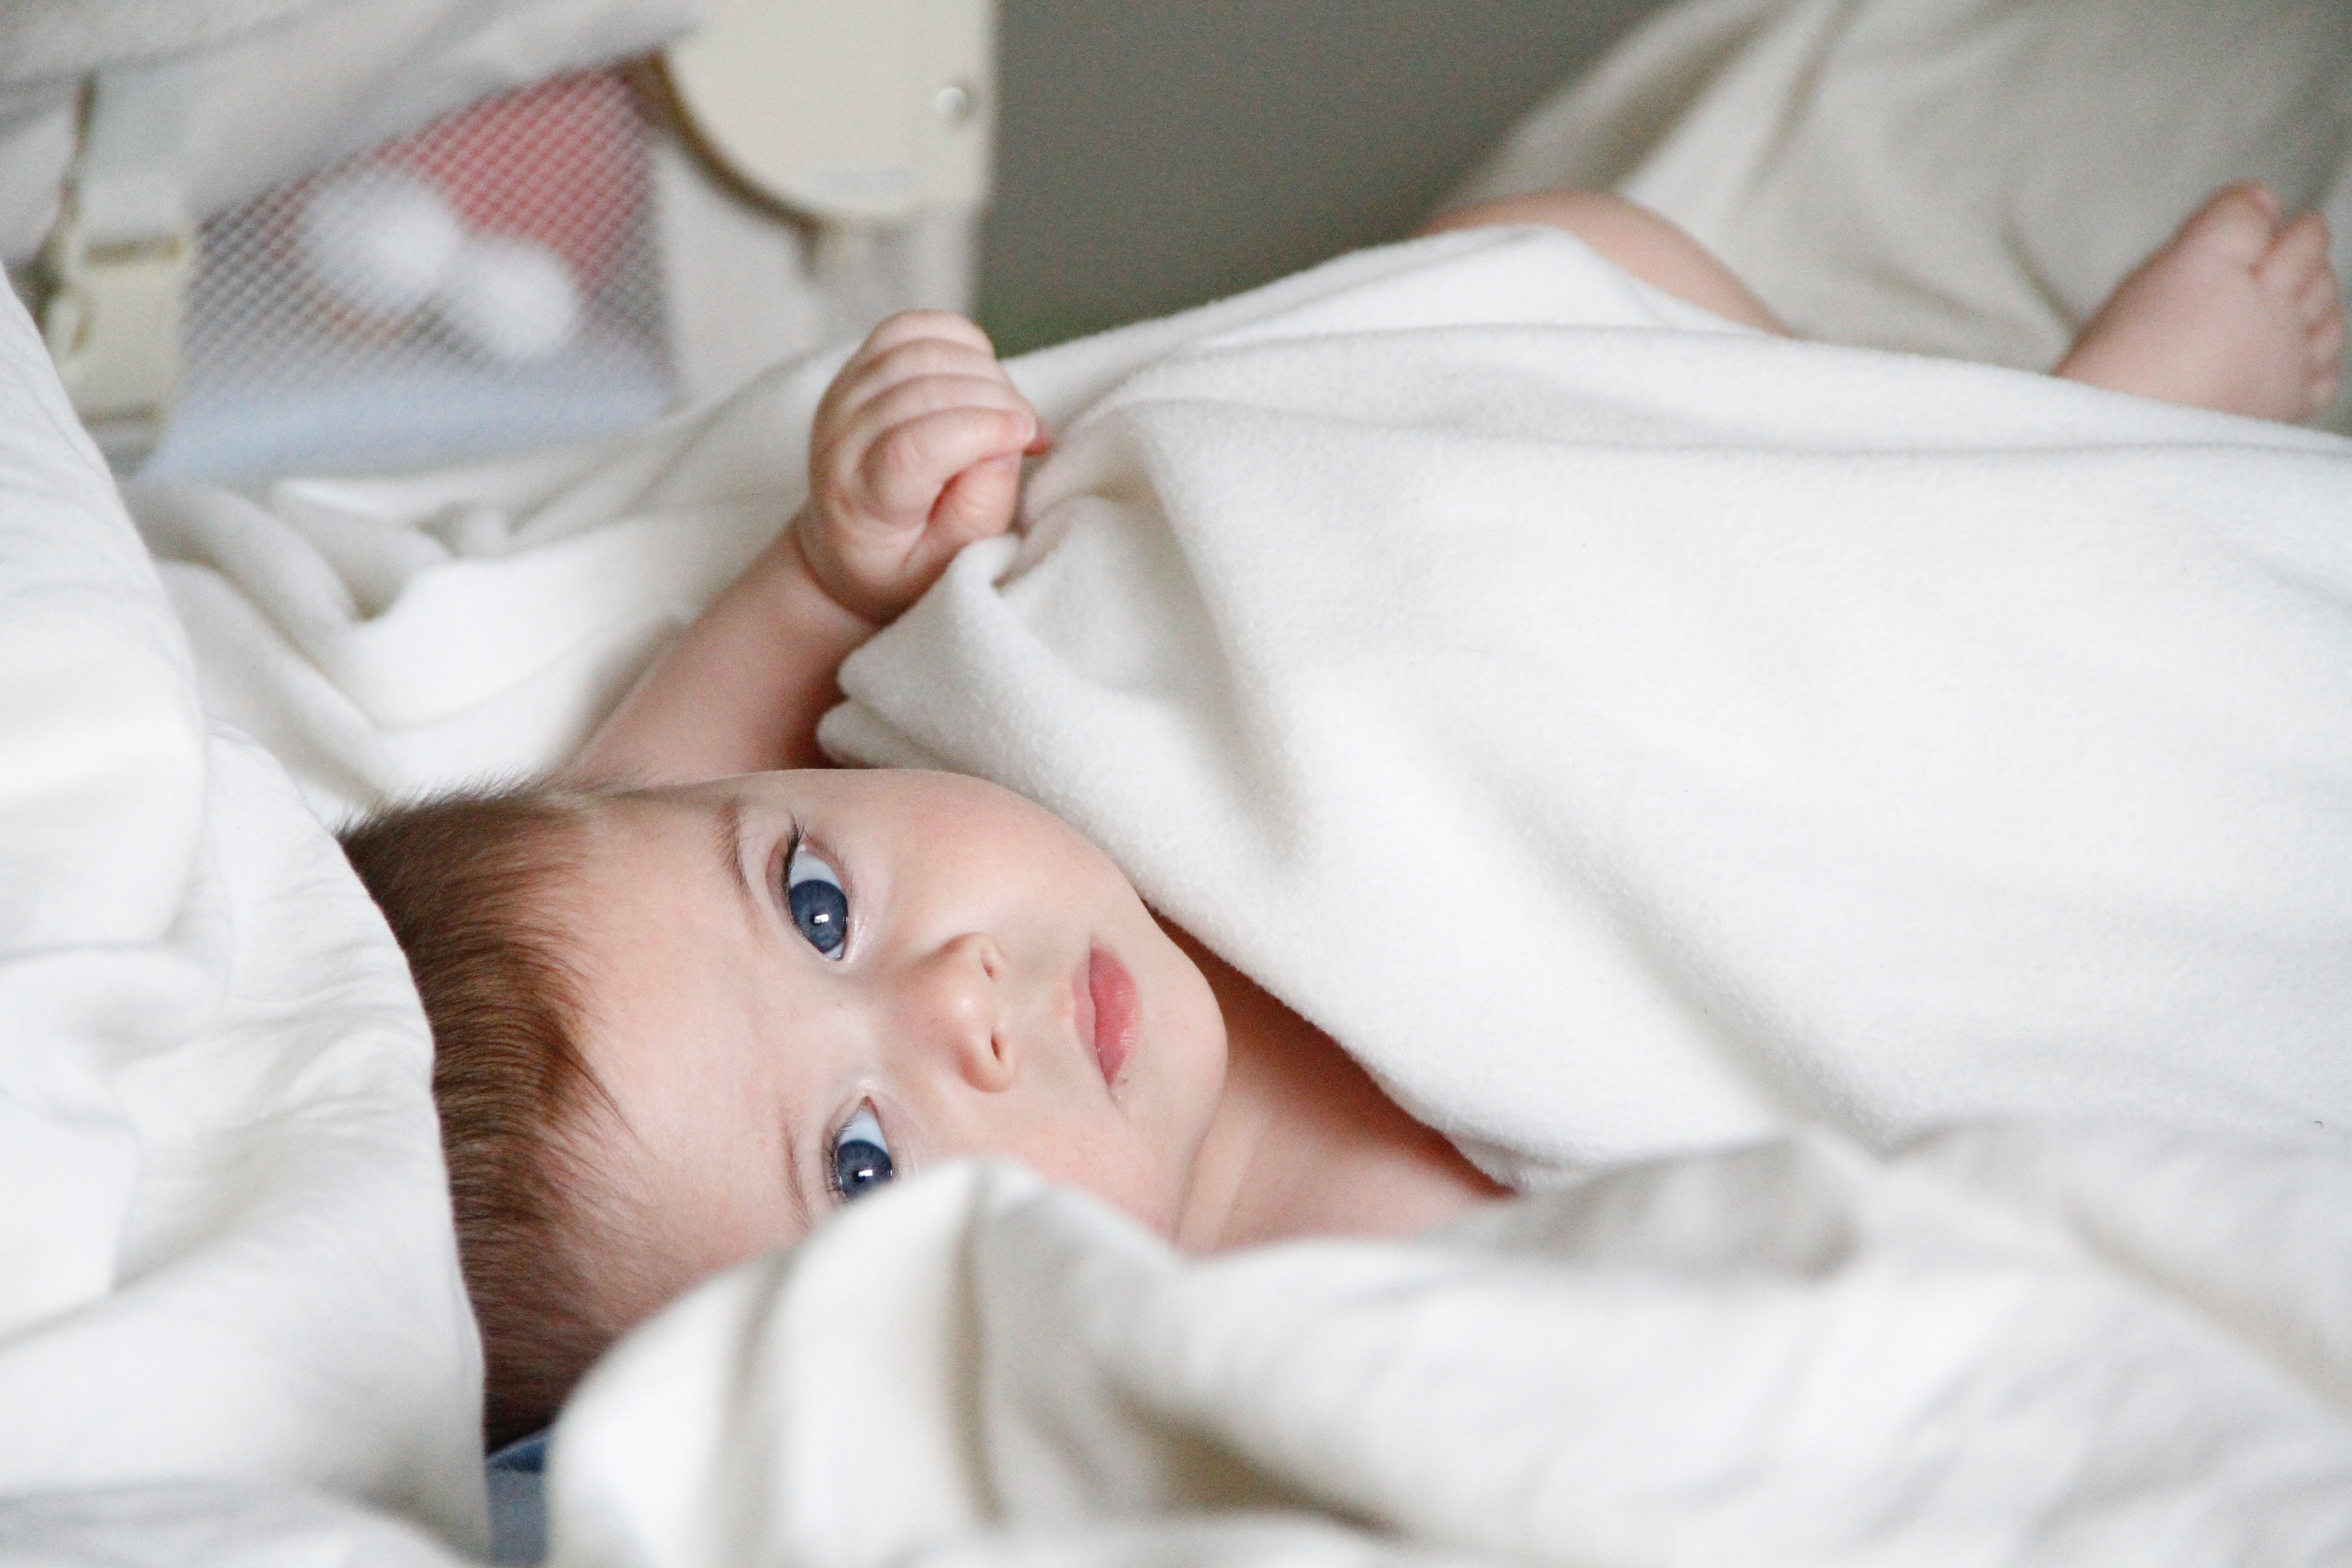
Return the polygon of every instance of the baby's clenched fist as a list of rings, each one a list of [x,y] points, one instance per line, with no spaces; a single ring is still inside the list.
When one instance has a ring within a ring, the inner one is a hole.
[[[816,410],[812,434],[809,504],[795,522],[801,551],[819,585],[841,606],[877,625],[893,620],[926,591],[964,545],[1007,531],[1016,512],[1022,457],[1047,446],[1037,414],[1007,377],[984,334],[972,322],[945,311],[909,311],[892,316],[877,326],[834,380]]]

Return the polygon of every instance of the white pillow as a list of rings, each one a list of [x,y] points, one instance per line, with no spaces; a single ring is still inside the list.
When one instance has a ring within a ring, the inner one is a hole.
[[[337,847],[273,761],[247,741],[206,728],[183,635],[95,449],[80,430],[25,311],[0,290],[0,1495],[65,1494],[169,1481],[317,1489],[415,1517],[469,1551],[488,1539],[479,1448],[480,1351],[459,1275],[429,1084],[430,1037],[399,950]]]

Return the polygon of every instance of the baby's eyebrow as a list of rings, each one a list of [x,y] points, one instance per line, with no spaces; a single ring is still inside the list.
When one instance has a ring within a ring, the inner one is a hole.
[[[728,795],[718,809],[713,837],[714,849],[719,858],[722,873],[736,889],[743,903],[746,919],[757,921],[761,906],[743,863],[744,799],[740,794]]]

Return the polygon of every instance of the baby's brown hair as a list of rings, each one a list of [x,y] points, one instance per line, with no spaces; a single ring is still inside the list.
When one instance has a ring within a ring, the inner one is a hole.
[[[344,831],[341,845],[404,952],[434,1034],[433,1078],[464,1276],[483,1337],[486,1365],[485,1441],[493,1448],[543,1426],[614,1331],[594,1313],[587,1236],[600,1184],[569,1130],[610,1102],[579,1048],[583,989],[571,958],[563,884],[580,868],[595,795],[542,788],[467,792],[386,810]]]

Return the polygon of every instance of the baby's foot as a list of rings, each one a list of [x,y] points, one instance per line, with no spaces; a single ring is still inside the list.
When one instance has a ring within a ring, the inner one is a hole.
[[[2328,409],[2336,395],[2347,331],[2337,283],[2328,260],[2328,231],[2315,212],[2284,224],[2277,196],[2261,184],[2240,184],[2219,192],[2162,247],[2123,281],[2078,337],[2053,374],[2103,387],[2236,414],[2301,423]]]

